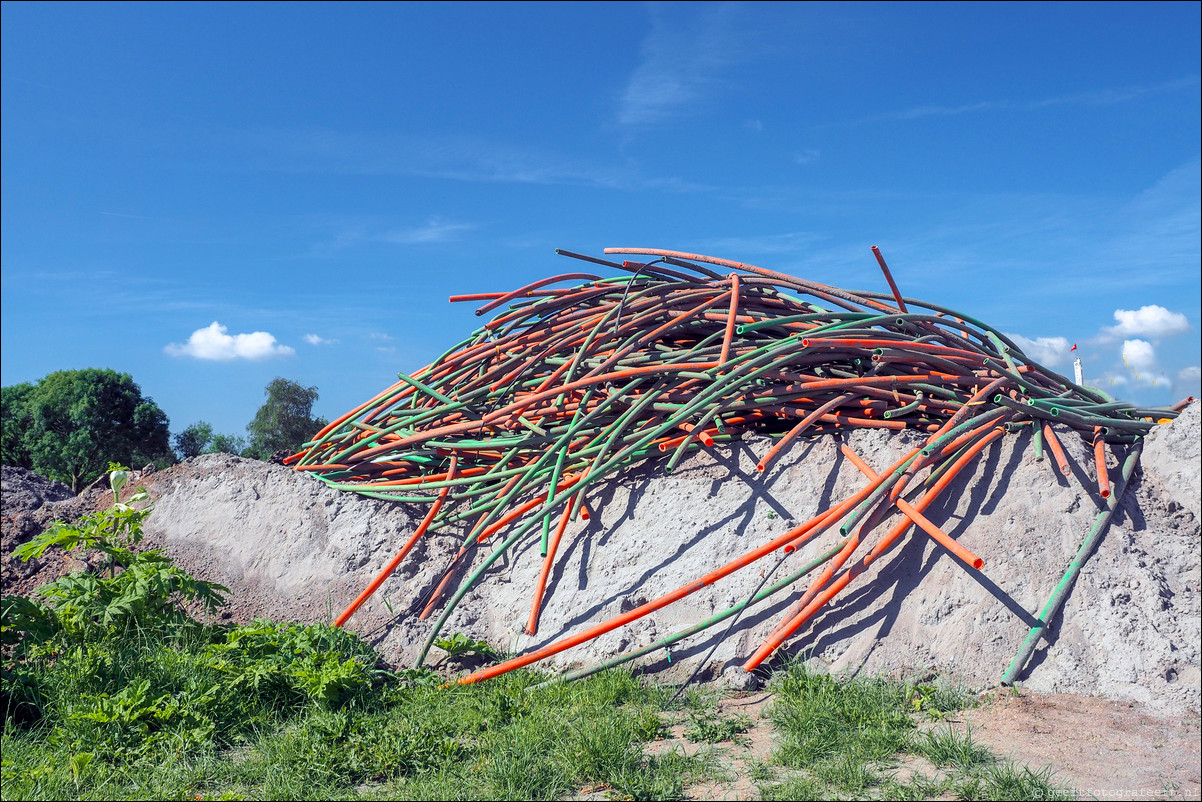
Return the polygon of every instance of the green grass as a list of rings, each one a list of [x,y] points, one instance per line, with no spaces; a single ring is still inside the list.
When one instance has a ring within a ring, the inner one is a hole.
[[[925,732],[914,738],[911,745],[911,751],[926,758],[936,766],[954,768],[964,772],[969,772],[980,766],[985,766],[996,762],[996,757],[989,749],[973,741],[971,731],[960,732],[948,726]]]
[[[948,794],[959,799],[1069,799],[1075,795],[1053,783],[1050,769],[1037,770],[1000,760],[988,749],[974,740],[971,733],[945,724],[921,733],[916,727],[921,720],[944,721],[953,713],[976,703],[963,688],[908,684],[877,678],[837,678],[809,670],[802,664],[792,664],[774,678],[777,700],[769,714],[780,735],[772,760],[792,775],[779,780],[766,776],[760,788],[765,799],[842,799],[847,798],[924,799]],[[935,777],[916,772],[900,780],[899,762],[921,757],[937,768]]]
[[[119,749],[89,747],[90,764],[73,773],[70,764],[86,745],[60,716],[25,729],[10,723],[3,735],[3,796],[7,799],[114,798],[281,798],[554,799],[573,794],[586,786],[606,786],[619,798],[679,798],[686,784],[712,776],[706,760],[675,753],[646,757],[643,744],[659,736],[663,727],[646,689],[626,672],[608,672],[579,683],[527,692],[526,688],[546,677],[524,671],[482,685],[449,687],[381,683],[355,704],[319,705],[274,717],[262,717],[232,738],[212,731],[190,738],[151,739],[141,748],[129,737]]]
[[[31,557],[51,548],[94,548],[108,556],[110,569],[101,574],[73,574],[42,589],[43,601],[5,596],[2,611],[4,653],[0,708],[3,718],[0,794],[5,799],[304,799],[308,798],[555,799],[598,786],[621,798],[679,798],[686,784],[716,776],[710,760],[676,753],[647,756],[643,745],[661,736],[666,726],[660,714],[671,692],[643,685],[628,672],[610,671],[576,683],[530,689],[548,677],[529,671],[514,672],[484,684],[444,687],[444,680],[430,671],[385,672],[372,648],[342,629],[256,621],[240,626],[208,625],[189,616],[178,602],[205,596],[219,606],[221,589],[193,579],[154,552],[134,553],[147,510],[120,504],[76,527],[57,527],[21,547]],[[488,645],[457,636],[442,643],[448,653],[483,653]],[[705,697],[690,693],[685,709],[696,707]]]
[[[1064,800],[1078,799],[1072,790],[1054,784],[1050,768],[1033,769],[1029,766],[1003,762],[991,766],[983,772],[966,776],[953,786],[954,792],[959,799],[974,800],[1009,800],[1013,799]]]

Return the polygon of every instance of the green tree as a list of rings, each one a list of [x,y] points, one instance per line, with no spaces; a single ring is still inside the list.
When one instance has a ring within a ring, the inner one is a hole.
[[[29,414],[29,427],[25,437],[32,469],[44,475],[68,483],[74,492],[102,474],[110,460],[139,466],[148,463],[164,466],[175,462],[170,447],[168,417],[151,399],[145,397],[130,375],[107,369],[90,369],[55,372],[41,379],[25,398],[25,407]]]
[[[317,387],[305,387],[292,381],[277,377],[265,387],[266,401],[259,409],[248,427],[249,441],[245,454],[260,459],[268,459],[275,451],[286,450],[294,452],[328,422],[312,416],[312,407],[318,396]]]
[[[32,418],[29,408],[29,399],[35,386],[26,382],[16,385],[0,388],[0,462],[6,465],[32,468],[32,460],[28,443],[29,433],[32,427]]]
[[[241,436],[229,434],[218,434],[213,437],[211,442],[203,453],[209,454],[218,453],[225,453],[235,455],[241,455],[248,449],[245,440]]]
[[[176,454],[181,459],[186,459],[197,456],[206,452],[213,440],[214,434],[211,424],[202,420],[190,425],[182,432],[175,435],[173,439]]]

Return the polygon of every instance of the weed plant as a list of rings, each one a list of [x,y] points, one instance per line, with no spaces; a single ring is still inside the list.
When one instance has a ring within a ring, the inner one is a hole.
[[[683,734],[686,740],[695,743],[706,743],[713,744],[728,741],[740,741],[745,733],[750,729],[752,723],[750,718],[744,715],[726,716],[692,713],[690,717],[690,721]]]

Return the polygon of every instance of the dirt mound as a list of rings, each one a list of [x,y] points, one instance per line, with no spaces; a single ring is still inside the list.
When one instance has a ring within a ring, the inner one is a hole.
[[[789,649],[839,671],[950,675],[979,688],[995,684],[1098,513],[1091,448],[1073,435],[1062,438],[1075,472],[1066,479],[1046,460],[1036,461],[1028,433],[996,443],[926,514],[986,561],[982,572],[968,569],[921,533],[911,534],[795,638]],[[502,650],[525,652],[665,593],[723,564],[861,487],[864,480],[829,436],[794,445],[765,476],[754,468],[771,441],[755,438],[697,455],[670,475],[646,465],[589,495],[593,518],[570,525],[551,578],[537,637],[523,632],[541,559],[533,543],[501,559],[455,611],[445,631],[484,639]],[[1139,701],[1165,713],[1199,709],[1200,655],[1199,407],[1195,403],[1176,422],[1159,427],[1148,439],[1142,472],[1136,474],[1108,533],[1024,674],[1026,688]],[[147,546],[161,547],[196,575],[231,586],[235,605],[226,614],[240,620],[258,615],[327,622],[354,598],[413,530],[424,509],[339,493],[282,466],[213,454],[141,478],[157,505],[147,524]],[[350,622],[399,664],[412,661],[431,629],[415,616],[467,533],[445,529],[422,540],[400,569]],[[587,664],[644,645],[748,598],[777,560],[773,555],[649,617],[554,658],[553,667]],[[806,585],[806,580],[748,611],[713,655],[713,670],[740,676],[739,666]],[[649,667],[676,675],[692,668],[727,629],[722,624],[644,659]],[[907,434],[855,431],[846,442],[879,471],[917,441]],[[43,522],[107,502],[97,489],[91,497],[44,502],[27,516]],[[770,578],[779,579],[834,543],[834,532],[787,559]],[[9,546],[9,472],[4,487],[6,555]],[[5,592],[11,587],[5,556]]]
[[[3,489],[2,504],[5,515],[37,509],[49,502],[60,501],[75,497],[73,492],[63,483],[49,480],[25,468],[8,466],[1,466],[0,471],[0,479]]]
[[[1141,466],[1146,478],[1158,493],[1163,504],[1169,512],[1174,512],[1177,504],[1191,512],[1195,519],[1202,518],[1202,471],[1198,468],[1202,462],[1202,404],[1194,402],[1172,424],[1158,427],[1147,441],[1141,460]]]
[[[71,505],[77,498],[65,484],[47,479],[27,469],[3,465],[0,469],[0,534],[4,593],[25,593],[77,567],[72,560],[55,557],[24,562],[13,557],[13,550],[42,532],[55,520],[77,518],[86,511],[79,504]]]

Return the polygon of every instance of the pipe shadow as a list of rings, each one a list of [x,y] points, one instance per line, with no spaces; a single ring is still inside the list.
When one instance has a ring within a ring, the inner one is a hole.
[[[639,576],[594,605],[578,613],[562,625],[556,633],[542,642],[556,639],[582,623],[590,620],[603,609],[618,599],[629,599],[630,608],[644,603],[646,599],[630,599],[651,578],[715,532],[730,527],[742,532],[753,519],[758,505],[762,502],[783,519],[792,520],[794,515],[762,483],[750,481],[739,469],[740,456],[756,460],[749,447],[740,441],[727,452],[708,452],[714,460],[703,465],[691,465],[676,473],[685,479],[690,471],[711,470],[716,465],[725,467],[726,474],[711,481],[711,496],[726,482],[737,481],[746,491],[746,496],[738,506],[726,516],[702,528],[677,548],[675,552],[642,572]],[[587,588],[587,561],[591,559],[592,536],[602,528],[595,515],[586,527],[573,540],[563,558],[557,561],[548,584],[547,599],[560,584],[570,562],[569,557],[579,545],[581,550],[578,589]],[[629,492],[625,508],[617,521],[608,525],[598,544],[612,536],[619,526],[633,519],[633,511],[656,473],[644,471],[633,481],[622,482]],[[820,491],[819,510],[828,506],[837,481],[843,456],[837,454]],[[605,490],[608,501],[612,501],[614,489]],[[810,452],[816,444],[810,443],[805,454]]]

